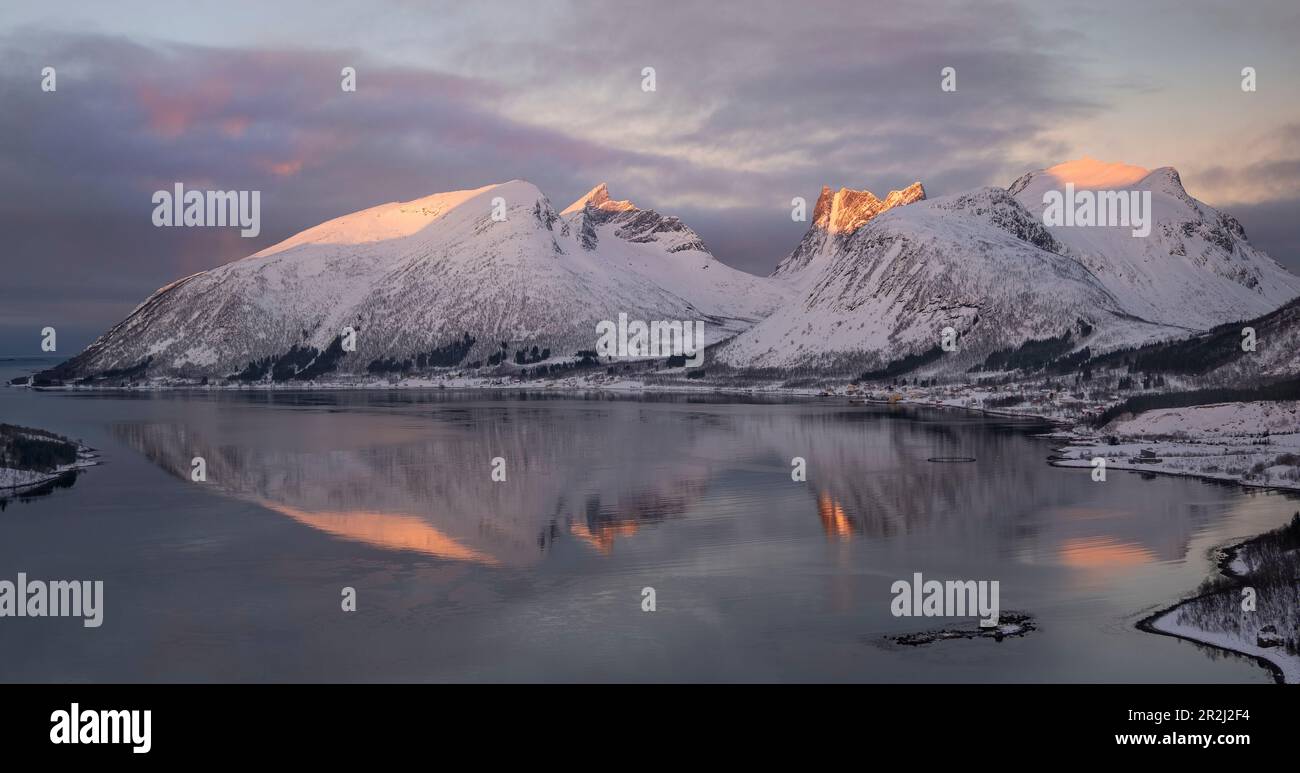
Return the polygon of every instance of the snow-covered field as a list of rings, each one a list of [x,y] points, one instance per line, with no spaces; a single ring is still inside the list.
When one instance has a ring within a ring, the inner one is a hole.
[[[1093,458],[1105,458],[1107,469],[1127,469],[1238,482],[1244,485],[1300,489],[1300,403],[1289,401],[1229,403],[1149,411],[1130,418],[1120,418],[1093,434],[1066,434],[1072,442],[1059,450],[1061,466],[1091,467]]]

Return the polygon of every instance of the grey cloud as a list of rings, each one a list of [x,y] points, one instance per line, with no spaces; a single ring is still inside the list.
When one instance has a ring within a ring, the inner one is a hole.
[[[93,284],[96,302],[58,306],[85,343],[166,281],[241,257],[324,219],[382,202],[516,178],[530,179],[562,206],[602,180],[616,196],[684,218],[724,261],[763,275],[797,242],[803,226],[789,221],[790,198],[815,199],[821,185],[867,187],[880,194],[920,179],[933,197],[986,184],[1007,184],[1024,170],[1064,160],[1060,127],[1105,111],[1112,84],[1090,71],[1097,27],[1062,32],[1019,4],[789,2],[622,4],[581,0],[561,6],[458,5],[447,10],[400,2],[397,14],[377,8],[366,48],[336,48],[347,25],[328,8],[304,17],[302,34],[277,26],[267,39],[326,40],[325,47],[218,48],[76,32],[23,29],[0,35],[0,136],[7,138],[0,154],[0,230],[9,235],[0,295],[0,352],[29,350],[31,324],[47,324],[55,298],[78,298],[70,283]],[[218,229],[152,229],[149,192],[178,180],[198,186],[262,190],[264,230],[256,240]],[[396,66],[374,40],[389,40],[411,61],[424,23],[440,29],[424,65]],[[1272,212],[1259,211],[1257,227],[1237,208],[1255,240],[1290,239]],[[41,94],[36,73],[46,63],[60,66],[58,94]],[[660,90],[648,101],[638,88],[641,66],[657,66]],[[357,94],[340,93],[338,71],[345,63],[359,68]],[[939,69],[957,67],[958,93],[939,91]],[[549,115],[519,109],[520,104],[548,106]]]

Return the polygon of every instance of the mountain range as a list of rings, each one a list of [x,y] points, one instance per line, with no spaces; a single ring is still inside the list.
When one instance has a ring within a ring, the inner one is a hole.
[[[781,286],[725,265],[708,252],[698,235],[678,219],[610,199],[603,184],[559,213],[533,184],[517,181],[378,206],[322,223],[246,258],[166,284],[78,356],[58,368],[58,378],[137,376],[184,378],[290,379],[339,373],[396,372],[477,361],[488,364],[499,351],[548,350],[558,356],[594,348],[596,323],[624,315],[641,320],[705,320],[709,343],[751,326],[785,300]],[[344,328],[355,330],[355,352],[343,349]]]
[[[1001,367],[1018,351],[1048,344],[1060,354],[1124,351],[1195,337],[1222,325],[1268,314],[1300,295],[1300,279],[1249,243],[1239,222],[1186,194],[1178,173],[1084,159],[1025,174],[1005,189],[990,187],[931,199],[919,182],[880,198],[864,190],[822,188],[807,233],[768,278],[733,269],[712,256],[699,235],[677,218],[611,198],[604,183],[558,212],[534,185],[520,180],[377,206],[319,224],[251,256],[166,284],[76,357],[37,377],[44,382],[116,383],[125,380],[304,381],[379,374],[409,376],[448,367],[503,373],[533,363],[595,363],[596,323],[618,319],[704,321],[711,363],[744,372],[888,375],[917,369],[946,374]],[[1127,227],[1046,225],[1044,195],[1067,184],[1080,191],[1131,190],[1150,196],[1151,233],[1139,238]],[[344,344],[347,330],[355,331],[355,351]]]

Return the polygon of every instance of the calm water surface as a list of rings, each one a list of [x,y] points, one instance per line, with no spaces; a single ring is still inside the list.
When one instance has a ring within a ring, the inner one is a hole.
[[[0,619],[0,681],[838,680],[919,682],[1118,681],[1269,682],[1271,677],[1252,662],[1133,629],[1137,619],[1193,590],[1211,570],[1210,550],[1283,523],[1300,504],[1289,497],[1190,480],[1113,472],[1106,483],[1045,463],[1053,447],[1035,423],[908,408],[710,398],[443,392],[45,393],[0,388],[0,421],[37,426],[85,440],[101,452],[103,463],[46,497],[9,501],[0,516],[0,578],[104,580],[104,625],[90,630],[74,619]],[[890,585],[919,571],[928,579],[1000,580],[1002,609],[1034,614],[1041,629],[1021,639],[943,642],[919,648],[888,646],[885,636],[937,627],[934,619],[892,618]],[[208,483],[189,481],[190,460],[206,458]],[[791,457],[807,459],[807,482],[790,480]],[[339,610],[344,586],[357,590],[358,612]],[[491,458],[505,458],[507,482],[491,482]],[[656,589],[657,612],[641,611],[641,589]],[[0,362],[4,380],[35,366]],[[973,464],[935,464],[933,456],[971,456]]]

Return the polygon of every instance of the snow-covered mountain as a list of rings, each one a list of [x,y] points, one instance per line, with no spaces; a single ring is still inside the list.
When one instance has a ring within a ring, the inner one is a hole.
[[[1043,224],[1002,188],[983,188],[970,193],[917,202],[885,211],[837,242],[834,248],[807,265],[818,273],[805,290],[776,310],[769,318],[722,346],[716,355],[723,361],[741,367],[813,370],[822,373],[859,373],[902,361],[952,371],[980,365],[990,353],[1069,334],[1070,348],[1086,345],[1105,348],[1170,336],[1175,331],[1135,318],[1080,262],[1068,256]],[[960,335],[955,353],[940,350],[941,332],[950,326]]]
[[[812,228],[773,275],[796,289],[795,295],[768,318],[721,347],[719,358],[738,367],[796,369],[842,373],[904,366],[951,372],[980,364],[989,354],[1055,338],[1049,346],[1060,356],[1087,346],[1093,353],[1193,335],[1218,325],[1267,313],[1300,294],[1300,279],[1248,243],[1238,221],[1188,196],[1173,168],[1155,170],[1083,159],[1021,176],[1007,191],[992,188],[925,202],[919,183],[882,201],[868,193],[823,189]],[[1067,182],[1077,191],[1133,191],[1150,197],[1149,234],[1135,237],[1133,226],[1047,225],[1045,193],[1064,190]],[[957,352],[939,354],[940,330],[951,325],[962,336]]]
[[[488,360],[505,341],[511,351],[536,346],[564,356],[596,347],[595,323],[627,314],[630,320],[704,320],[709,342],[747,327],[771,311],[783,297],[782,287],[717,262],[694,232],[677,219],[610,199],[603,184],[560,214],[533,184],[517,181],[378,206],[325,222],[246,258],[178,280],[159,289],[124,320],[51,375],[65,380],[98,374],[219,378],[241,373],[245,376],[374,372],[373,363],[449,364]],[[356,352],[342,352],[339,335],[346,326],[357,330]],[[505,219],[492,217],[504,205]]]
[[[798,246],[778,264],[771,276],[798,282],[815,274],[816,269],[824,265],[824,259],[838,250],[848,238],[874,217],[887,210],[925,199],[924,188],[919,181],[901,190],[891,190],[883,201],[868,190],[842,188],[834,192],[827,186],[823,187],[814,208],[813,221]]]
[[[612,198],[603,183],[558,213],[538,189],[522,180],[383,205],[328,221],[254,255],[166,285],[81,354],[43,376],[66,380],[89,376],[271,379],[314,378],[337,373],[409,373],[439,366],[494,362],[518,350],[565,356],[595,348],[600,320],[703,320],[714,358],[737,368],[838,375],[915,370],[957,372],[1024,361],[1009,354],[1092,355],[1192,336],[1224,323],[1259,317],[1300,295],[1300,280],[1249,244],[1238,221],[1188,196],[1174,169],[1145,169],[1084,159],[1024,175],[1012,185],[928,200],[919,182],[881,198],[865,190],[822,188],[806,236],[767,279],[735,270],[714,259],[696,233],[677,219]],[[1076,191],[1136,191],[1151,198],[1149,234],[1135,237],[1131,226],[1045,225],[1045,195],[1070,183]],[[346,327],[358,330],[355,353],[341,350],[339,334]],[[945,327],[960,335],[955,352],[939,348]]]
[[[1108,163],[1086,158],[1022,175],[1008,189],[1035,217],[1045,212],[1044,195],[1072,183],[1075,191],[1150,191],[1153,218],[1148,236],[1134,236],[1132,227],[1048,226],[1064,253],[1080,261],[1110,290],[1126,311],[1151,321],[1196,330],[1259,316],[1300,295],[1300,278],[1284,269],[1268,255],[1250,245],[1239,221],[1187,195],[1177,171],[1169,166],[1150,171],[1136,166]]]

